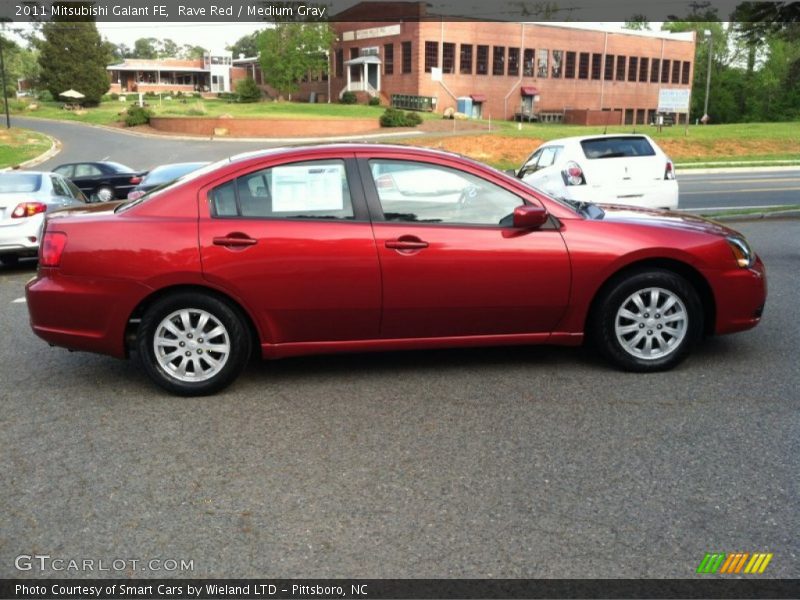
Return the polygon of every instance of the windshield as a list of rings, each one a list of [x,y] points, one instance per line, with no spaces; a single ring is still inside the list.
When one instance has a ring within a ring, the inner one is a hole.
[[[203,167],[190,172],[182,176],[162,184],[151,190],[144,195],[134,200],[122,204],[115,209],[115,212],[123,212],[146,201],[175,186],[196,179],[205,175],[230,162],[230,158],[226,158],[209,164]]]
[[[41,175],[25,173],[0,173],[0,193],[31,193],[39,191],[41,184]]]

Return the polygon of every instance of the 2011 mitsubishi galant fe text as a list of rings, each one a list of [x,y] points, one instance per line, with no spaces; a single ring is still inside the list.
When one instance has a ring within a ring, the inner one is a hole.
[[[578,345],[587,337],[609,361],[626,370],[648,372],[674,367],[704,334],[722,334],[753,328],[760,320],[766,297],[765,267],[740,233],[701,218],[676,213],[553,199],[506,174],[460,156],[426,149],[375,145],[327,145],[247,153],[204,167],[134,201],[97,204],[54,212],[46,221],[37,276],[27,284],[27,301],[34,333],[54,345],[124,357],[136,351],[148,375],[166,390],[183,395],[212,394],[234,381],[254,349],[267,358],[338,352],[522,344]]]

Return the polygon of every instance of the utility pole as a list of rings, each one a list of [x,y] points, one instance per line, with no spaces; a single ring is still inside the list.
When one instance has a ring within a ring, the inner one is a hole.
[[[6,77],[3,54],[3,36],[0,36],[0,83],[2,86],[2,96],[5,108],[6,122],[6,127],[10,130],[10,122],[9,105],[7,97],[6,81]]]
[[[708,61],[707,74],[706,89],[704,105],[704,114],[701,120],[704,124],[708,122],[709,118],[708,113],[708,106],[710,89],[710,85],[712,62],[713,45],[712,42],[712,34],[711,30],[705,30],[705,36],[708,46]]]

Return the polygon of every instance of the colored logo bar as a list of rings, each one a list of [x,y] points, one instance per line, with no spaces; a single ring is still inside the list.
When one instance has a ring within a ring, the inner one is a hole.
[[[706,553],[696,571],[699,574],[762,574],[773,557],[773,553]]]

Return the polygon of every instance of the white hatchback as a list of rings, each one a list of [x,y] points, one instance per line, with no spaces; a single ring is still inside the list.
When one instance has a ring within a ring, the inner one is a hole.
[[[533,152],[516,174],[517,177],[552,196],[575,201],[671,209],[678,208],[679,190],[672,161],[651,138],[645,135],[613,135],[571,137],[549,141]]]

